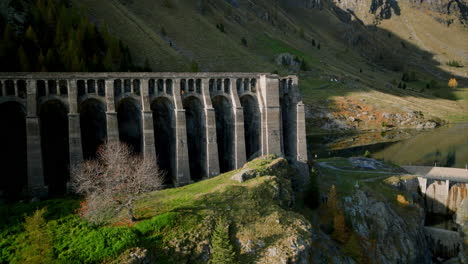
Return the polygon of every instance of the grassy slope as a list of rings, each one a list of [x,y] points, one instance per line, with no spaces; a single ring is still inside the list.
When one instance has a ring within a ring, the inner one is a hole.
[[[122,219],[115,219],[116,224],[105,227],[92,226],[77,217],[72,211],[78,206],[79,199],[57,199],[38,203],[7,205],[0,206],[1,221],[0,244],[0,263],[18,263],[20,252],[28,249],[28,243],[24,241],[25,233],[22,226],[23,216],[31,214],[34,210],[46,206],[48,207],[46,232],[52,233],[54,256],[59,263],[90,263],[105,262],[120,263],[124,261],[118,256],[127,249],[137,246],[147,248],[155,252],[158,263],[174,263],[187,262],[204,263],[213,226],[218,217],[223,216],[231,221],[231,230],[238,241],[262,241],[264,245],[259,248],[255,244],[251,245],[257,250],[249,255],[242,249],[237,249],[241,263],[249,263],[264,258],[268,247],[276,247],[280,255],[286,255],[290,251],[287,237],[299,237],[306,232],[307,222],[300,214],[293,212],[289,206],[292,202],[292,193],[289,182],[285,177],[290,176],[288,169],[272,171],[265,170],[274,159],[270,158],[254,161],[247,165],[265,176],[256,178],[241,184],[230,179],[236,171],[230,172],[208,180],[179,188],[164,190],[146,195],[137,206],[138,219],[142,219],[137,224],[130,226]]]
[[[353,28],[341,22],[328,8],[321,10],[300,8],[285,4],[273,4],[267,0],[257,1],[254,5],[240,0],[238,9],[223,1],[206,1],[203,14],[198,10],[197,1],[182,0],[170,2],[169,6],[163,1],[142,0],[138,1],[121,1],[117,0],[101,1],[82,0],[78,2],[87,8],[96,20],[105,22],[114,33],[130,45],[135,52],[137,60],[148,57],[155,71],[187,71],[192,61],[196,61],[202,71],[260,71],[267,72],[277,70],[286,74],[287,69],[274,62],[275,55],[288,52],[305,59],[313,70],[301,77],[301,87],[307,104],[327,105],[326,98],[331,102],[343,100],[349,97],[369,99],[367,103],[388,111],[398,112],[403,108],[423,111],[429,116],[435,116],[454,121],[466,121],[468,104],[465,96],[442,89],[423,93],[384,87],[392,80],[399,80],[402,74],[387,70],[372,63],[357,49],[343,40],[343,35]],[[456,69],[445,66],[443,61],[460,58],[464,62],[468,36],[467,31],[456,24],[447,29],[425,13],[402,3],[402,15],[382,22],[380,26],[383,32],[391,32],[395,37],[389,38],[364,27],[364,34],[368,34],[372,49],[381,45],[394,52],[406,52],[409,60],[401,63],[422,65],[428,71],[417,70],[419,78],[425,82],[408,83],[409,87],[417,90],[431,79],[437,78],[439,71],[449,70],[461,76],[466,75],[468,67]],[[328,82],[330,73],[351,80],[360,79],[358,83],[342,85]],[[412,47],[406,51],[401,49],[399,36]],[[312,38],[322,45],[320,50],[310,44]],[[226,33],[219,32],[216,25],[223,22]],[[415,52],[416,46],[434,53],[433,56],[424,51]],[[248,47],[243,47],[240,40],[244,37],[248,40]],[[160,33],[163,27],[167,33],[165,37]],[[447,73],[440,77],[445,83]],[[441,99],[433,95],[445,97],[453,100]]]

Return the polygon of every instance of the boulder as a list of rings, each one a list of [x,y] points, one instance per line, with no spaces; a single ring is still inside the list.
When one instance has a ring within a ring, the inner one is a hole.
[[[257,177],[256,172],[256,170],[252,169],[244,169],[239,172],[235,174],[231,177],[232,180],[237,181],[241,183],[254,178]]]

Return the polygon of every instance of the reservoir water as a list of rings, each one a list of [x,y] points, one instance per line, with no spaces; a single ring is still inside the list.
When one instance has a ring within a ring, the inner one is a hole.
[[[310,158],[323,158],[335,156],[347,157],[364,155],[366,151],[370,152],[371,157],[390,161],[400,165],[414,165],[450,167],[465,168],[468,163],[468,123],[462,123],[458,124],[454,124],[430,130],[394,130],[378,132],[372,132],[349,134],[338,134],[312,135],[308,136],[308,147]]]

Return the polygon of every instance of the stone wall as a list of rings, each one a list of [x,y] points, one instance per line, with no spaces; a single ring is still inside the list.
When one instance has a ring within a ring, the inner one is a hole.
[[[27,189],[31,195],[45,195],[48,187],[55,178],[43,174],[45,164],[49,164],[46,146],[51,144],[46,137],[56,127],[41,127],[41,121],[46,116],[45,106],[52,104],[64,106],[56,109],[65,109],[68,120],[62,130],[67,131],[67,145],[68,155],[67,163],[70,167],[89,157],[101,142],[120,140],[132,146],[134,150],[149,158],[165,155],[157,163],[169,173],[167,183],[177,186],[184,185],[196,180],[217,176],[220,172],[220,163],[228,170],[241,168],[248,159],[258,156],[272,154],[283,155],[300,166],[305,166],[307,158],[304,109],[298,90],[298,78],[294,76],[281,77],[277,75],[261,73],[0,73],[0,104],[13,102],[22,105],[26,117],[27,165]],[[104,118],[93,118],[93,111],[99,110]],[[230,160],[225,165],[221,160]],[[90,133],[89,129],[95,129],[95,133]],[[88,130],[83,133],[83,126]]]

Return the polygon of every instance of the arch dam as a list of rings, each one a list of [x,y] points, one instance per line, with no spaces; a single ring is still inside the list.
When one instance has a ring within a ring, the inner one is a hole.
[[[98,147],[105,141],[122,141],[130,145],[136,153],[148,157],[155,157],[159,167],[166,171],[165,184],[172,186],[180,186],[231,170],[241,168],[247,160],[263,155],[274,154],[285,156],[304,170],[307,159],[304,107],[299,94],[297,76],[281,76],[265,73],[0,73],[0,164],[1,172],[0,191],[3,195],[25,193],[35,196],[63,194],[70,179],[69,168],[85,159],[95,158]]]

